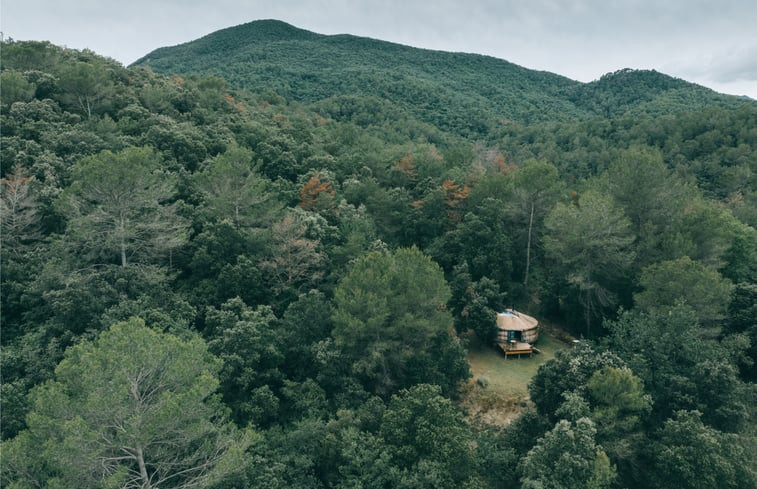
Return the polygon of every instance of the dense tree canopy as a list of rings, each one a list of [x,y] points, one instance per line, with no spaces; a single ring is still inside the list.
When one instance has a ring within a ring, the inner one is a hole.
[[[481,56],[432,52],[347,36],[320,36],[276,22],[257,22],[152,54],[129,69],[91,52],[61,48],[45,42],[2,41],[0,112],[0,301],[2,392],[2,484],[11,487],[236,487],[240,488],[471,487],[753,487],[755,479],[755,399],[757,240],[757,107],[752,101],[721,95],[656,72],[623,70],[586,85]],[[487,348],[495,333],[495,313],[509,306],[526,311],[565,336],[584,337],[572,349],[566,345],[531,378],[530,402],[498,398],[484,377],[470,383],[465,346]],[[484,419],[468,408],[470,401],[509,408],[507,421]]]
[[[55,379],[35,389],[33,406],[28,418],[29,428],[4,448],[4,471],[10,474],[11,487],[50,487],[60,483],[64,487],[100,486],[123,487],[209,487],[234,470],[247,443],[231,426],[223,422],[224,409],[212,395],[218,386],[216,375],[221,363],[209,354],[203,342],[197,338],[187,341],[148,329],[141,320],[135,319],[114,326],[93,341],[85,341],[67,351],[64,359],[56,368]]]
[[[612,487],[616,476],[607,456],[596,445],[594,438],[596,431],[592,422],[586,418],[581,418],[573,424],[566,420],[562,420],[542,438],[523,460],[523,489],[537,489],[535,488],[564,489],[582,487],[596,489]]]
[[[619,298],[614,290],[622,290],[622,282],[634,256],[631,246],[633,238],[628,220],[612,200],[594,192],[588,192],[571,204],[557,204],[547,219],[545,243],[548,255],[556,265],[562,267],[562,273],[569,290],[575,295],[583,310],[582,314],[585,320],[587,337],[591,335],[591,324],[597,317],[601,317],[608,308],[618,305]]]
[[[639,282],[643,290],[635,296],[635,301],[639,308],[646,310],[663,310],[670,309],[679,302],[684,302],[694,309],[700,321],[705,322],[711,322],[723,319],[725,310],[730,302],[731,286],[730,282],[719,274],[716,269],[700,262],[692,261],[688,256],[681,259],[661,262],[643,269]]]
[[[451,293],[441,270],[431,259],[416,248],[398,250],[394,253],[374,252],[357,261],[335,289],[334,338],[350,360],[353,372],[374,392],[386,395],[416,383],[434,382],[448,390],[469,374],[461,349],[453,335],[452,318],[445,307]]]
[[[95,156],[84,159],[73,168],[72,175],[75,182],[61,198],[61,210],[68,219],[68,233],[77,252],[91,256],[90,262],[96,264],[108,263],[117,258],[123,268],[133,259],[149,262],[159,257],[165,262],[169,252],[184,242],[186,238],[186,224],[184,219],[177,214],[176,203],[170,202],[175,192],[175,176],[161,171],[159,155],[149,148],[127,148],[115,154],[107,150]]]

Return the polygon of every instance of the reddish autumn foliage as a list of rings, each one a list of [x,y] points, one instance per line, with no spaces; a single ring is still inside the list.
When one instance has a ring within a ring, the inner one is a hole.
[[[467,185],[460,186],[450,179],[443,181],[442,187],[445,191],[445,199],[446,203],[449,208],[448,215],[450,222],[456,223],[460,221],[461,216],[459,211],[456,209],[459,204],[467,198],[470,192],[470,187]]]
[[[470,188],[468,185],[460,186],[450,179],[444,181],[442,185],[445,191],[445,199],[448,206],[455,207],[462,201],[467,198],[470,192]]]
[[[507,174],[511,173],[517,169],[517,165],[512,162],[508,162],[505,156],[501,154],[497,154],[496,161],[497,169],[502,173]]]
[[[300,201],[299,206],[306,210],[313,210],[317,211],[327,209],[333,207],[334,196],[335,192],[330,182],[326,181],[322,181],[319,174],[315,174],[302,186],[300,193]]]
[[[395,168],[405,174],[411,177],[415,177],[417,174],[415,170],[415,165],[413,162],[413,156],[410,154],[408,154],[395,163]]]
[[[26,184],[30,182],[34,177],[23,177],[14,175],[10,175],[10,178],[4,178],[0,179],[0,185],[5,186],[4,192],[5,192],[9,195],[17,195],[26,189]]]

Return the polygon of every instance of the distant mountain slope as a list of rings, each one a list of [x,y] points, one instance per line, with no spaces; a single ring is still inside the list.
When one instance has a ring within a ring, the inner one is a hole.
[[[653,115],[660,115],[699,110],[709,105],[715,105],[723,107],[735,107],[744,102],[744,98],[720,94],[701,86],[651,70],[638,70],[624,69],[616,72],[607,74],[595,81],[580,85],[571,95],[571,100],[579,107],[591,113],[607,117],[648,114]]]
[[[512,121],[523,124],[547,121],[565,121],[597,116],[618,116],[630,113],[671,113],[691,110],[712,104],[729,107],[743,103],[739,98],[718,94],[705,88],[655,72],[625,70],[606,76],[595,82],[584,84],[552,73],[530,70],[500,59],[481,55],[425,50],[377,40],[347,35],[328,36],[309,32],[276,20],[261,20],[221,30],[185,44],[157,49],[133,64],[149,66],[160,73],[201,73],[222,76],[236,87],[258,90],[269,88],[289,99],[310,103],[341,96],[362,96],[382,98],[408,111],[421,120],[462,135],[479,135],[487,133],[494,126]]]

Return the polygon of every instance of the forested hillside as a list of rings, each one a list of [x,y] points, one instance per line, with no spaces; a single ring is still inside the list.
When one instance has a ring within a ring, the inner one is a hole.
[[[757,105],[651,72],[623,70],[586,85],[482,56],[431,52],[347,36],[319,36],[275,21],[230,28],[181,47],[160,49],[129,68],[90,52],[65,49],[43,42],[3,42],[0,80],[2,255],[2,486],[12,488],[146,487],[324,488],[376,487],[577,488],[743,488],[757,485],[754,405],[757,349]],[[582,342],[541,367],[529,386],[530,401],[507,426],[478,423],[459,406],[464,390],[486,388],[473,382],[465,355],[468,340],[491,341],[496,312],[510,306],[559,324]]]
[[[280,21],[266,20],[252,22],[222,30],[185,44],[155,50],[133,64],[151,67],[161,73],[200,73],[221,76],[237,88],[260,90],[267,88],[289,100],[309,103],[334,98],[334,102],[341,105],[343,97],[377,98],[441,129],[479,139],[495,128],[511,123],[526,124],[544,121],[573,121],[599,115],[610,116],[645,113],[666,114],[714,105],[733,108],[741,103],[738,99],[717,94],[706,88],[654,72],[620,72],[585,85],[551,73],[530,70],[499,59],[480,55],[424,50],[382,41],[348,35],[325,36],[296,28]]]

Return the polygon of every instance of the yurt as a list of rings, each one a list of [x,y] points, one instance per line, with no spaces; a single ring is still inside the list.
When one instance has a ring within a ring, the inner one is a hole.
[[[503,312],[497,314],[496,322],[498,329],[496,341],[503,349],[530,350],[538,338],[538,321],[532,317],[512,309],[508,309]]]

